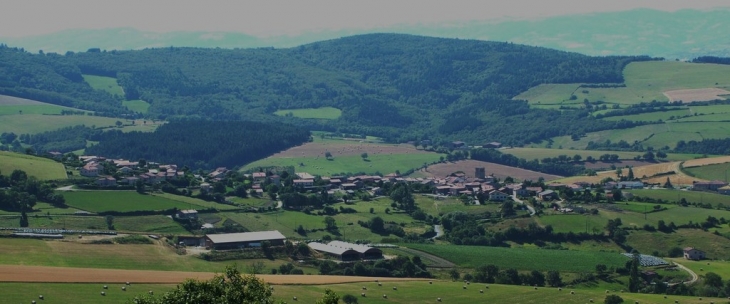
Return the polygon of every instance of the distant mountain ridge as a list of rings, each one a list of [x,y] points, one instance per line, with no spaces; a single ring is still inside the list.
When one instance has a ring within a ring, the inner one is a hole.
[[[270,47],[282,48],[298,46],[318,41],[365,33],[380,32],[402,33],[437,37],[504,41],[576,52],[591,55],[647,55],[655,57],[690,59],[699,56],[730,56],[730,18],[730,9],[718,9],[706,11],[688,10],[669,12],[646,9],[553,17],[540,20],[480,21],[443,24],[394,26],[372,30],[349,29],[333,31],[311,32],[295,36],[279,36],[263,38],[240,33],[226,32],[181,32],[159,33],[147,32],[129,28],[118,28],[94,30],[69,30],[47,35],[18,38],[0,38],[0,42],[34,51],[43,50],[47,52],[85,51],[90,48],[126,50],[174,46],[179,47],[196,47],[247,48]]]

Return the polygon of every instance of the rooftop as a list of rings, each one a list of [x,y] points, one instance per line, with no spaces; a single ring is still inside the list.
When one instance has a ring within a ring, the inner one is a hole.
[[[278,231],[274,230],[275,231],[263,231],[253,232],[239,233],[217,234],[207,234],[206,237],[210,239],[214,243],[219,244],[224,243],[247,242],[255,241],[274,240],[286,239],[286,237]]]

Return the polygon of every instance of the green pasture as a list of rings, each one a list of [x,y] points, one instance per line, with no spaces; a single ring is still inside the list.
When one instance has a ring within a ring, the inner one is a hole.
[[[730,262],[726,261],[716,260],[711,260],[697,261],[687,260],[683,258],[673,258],[668,260],[682,265],[688,268],[696,273],[701,276],[702,276],[708,272],[713,272],[721,276],[723,280],[727,280],[730,276]]]
[[[646,147],[661,148],[667,146],[674,148],[677,142],[681,140],[688,141],[692,140],[699,141],[706,139],[715,139],[726,138],[730,131],[730,122],[688,122],[686,123],[669,123],[645,125],[627,129],[601,131],[589,133],[577,141],[572,140],[569,136],[564,136],[553,138],[553,146],[556,147],[579,149],[585,148],[590,141],[597,142],[604,142],[609,139],[612,142],[617,142],[621,140],[631,143],[637,141],[641,143]]]
[[[333,107],[321,107],[319,108],[311,108],[289,109],[279,110],[273,113],[278,116],[286,116],[290,115],[294,117],[302,118],[307,119],[329,119],[333,120],[339,118],[343,112],[341,110]]]
[[[730,116],[726,113],[721,113],[719,114],[709,114],[693,116],[688,117],[675,120],[677,121],[675,122],[726,122],[730,121]]]
[[[48,115],[60,115],[63,110],[71,110],[78,111],[78,109],[69,108],[50,104],[31,104],[29,105],[0,105],[0,116],[13,115],[45,114]]]
[[[166,216],[160,215],[152,215],[148,216],[115,216],[113,223],[116,230],[122,232],[133,232],[171,234],[189,234],[189,232],[176,222]],[[107,230],[106,218],[102,216],[64,216],[51,214],[50,216],[43,214],[33,213],[29,215],[29,227],[34,228],[43,228],[84,230],[88,229],[95,230]],[[19,217],[16,213],[16,215],[0,217],[0,227],[19,227]]]
[[[688,173],[697,178],[709,180],[716,180],[727,181],[730,175],[730,163],[724,163],[720,164],[707,165],[698,167],[684,168],[683,170]],[[730,201],[730,197],[727,197],[727,200]]]
[[[88,75],[81,75],[84,79],[93,89],[98,90],[105,91],[113,95],[124,97],[124,92],[122,88],[118,83],[116,78],[102,76]]]
[[[684,248],[687,247],[695,247],[706,252],[708,258],[726,260],[730,258],[730,240],[722,236],[716,235],[711,232],[707,232],[699,229],[680,229],[670,233],[640,231],[632,231],[628,237],[626,243],[640,252],[646,254],[651,254],[655,251],[658,251],[660,255],[665,256],[668,254],[668,250],[674,247]]]
[[[245,198],[235,197],[226,197],[226,199],[235,203],[239,205],[245,206],[256,207],[264,207],[270,205],[274,202],[269,199],[263,198],[249,197]],[[233,206],[228,206],[235,209],[239,207]],[[267,197],[269,196],[264,196]]]
[[[630,115],[620,116],[614,116],[603,118],[604,120],[613,121],[627,120],[630,121],[645,121],[649,122],[658,121],[668,121],[673,120],[686,115],[691,115],[691,111],[687,109],[679,109],[675,110],[672,110],[646,113]]]
[[[230,205],[213,202],[206,201],[199,199],[191,197],[177,195],[166,193],[151,193],[149,195],[183,203],[188,204],[185,209],[200,209],[200,207],[207,208],[213,208],[219,210],[234,210],[239,207]],[[246,200],[259,200],[253,198],[243,199]]]
[[[501,205],[496,203],[490,203],[488,202],[484,205],[466,205],[458,199],[453,197],[437,198],[439,199],[429,196],[416,195],[418,196],[414,196],[416,203],[420,209],[426,213],[435,217],[452,212],[459,211],[471,214],[478,214],[486,212],[498,213]]]
[[[50,159],[28,155],[4,151],[0,151],[0,173],[9,176],[13,170],[24,170],[29,176],[33,176],[41,180],[47,180],[66,179],[66,172],[62,164]]]
[[[628,64],[623,72],[626,86],[621,88],[579,88],[579,84],[545,84],[529,89],[513,99],[529,100],[530,104],[539,107],[547,105],[558,105],[575,106],[587,99],[591,102],[602,101],[612,104],[633,104],[641,102],[662,101],[668,101],[667,97],[662,94],[666,91],[684,89],[717,88],[726,89],[730,87],[730,80],[726,77],[730,72],[730,66],[713,64],[698,64],[682,62],[662,61],[654,61],[650,62],[636,62]],[[576,96],[575,100],[570,100],[571,94]]]
[[[164,197],[145,194],[140,194],[135,191],[70,191],[61,193],[66,200],[66,204],[72,207],[92,212],[115,211],[121,212],[165,210],[174,208],[183,209],[189,209],[192,204]]]
[[[135,112],[143,113],[147,113],[150,106],[151,105],[147,102],[142,100],[124,100],[122,104],[128,109]]]
[[[722,203],[727,205],[730,204],[730,196],[713,193],[693,191],[659,189],[658,189],[639,189],[635,190],[626,190],[636,196],[647,197],[658,199],[667,200],[671,202],[678,202],[683,198],[690,203],[694,202],[699,203],[709,203],[714,205]],[[729,219],[730,219],[730,214],[728,215],[722,215]],[[717,212],[726,212],[724,211],[714,211]],[[706,210],[705,208],[700,210]]]
[[[295,157],[291,158],[273,157],[253,162],[245,166],[242,170],[248,170],[255,169],[259,167],[280,166],[291,166],[295,167],[297,171],[307,172],[314,175],[321,175],[326,176],[341,173],[352,173],[363,172],[367,174],[373,174],[377,172],[384,174],[392,173],[398,170],[401,172],[420,167],[425,163],[431,163],[440,159],[441,154],[433,153],[414,153],[412,154],[377,154],[369,155],[368,161],[363,160],[360,155],[344,156],[339,156],[335,155],[333,159],[328,160],[323,156]]]
[[[678,205],[660,204],[644,203],[640,202],[636,202],[630,201],[632,202],[623,202],[615,203],[614,206],[626,211],[629,211],[639,213],[652,212],[655,206],[659,205],[662,208],[666,208],[668,209],[678,207]]]
[[[122,284],[107,284],[109,289],[103,289],[104,283],[84,284],[56,283],[0,283],[0,291],[3,295],[3,301],[7,303],[31,303],[32,299],[40,303],[76,303],[80,304],[103,303],[131,303],[134,297],[140,295],[144,295],[152,290],[157,296],[174,289],[175,285],[153,284],[134,284],[127,286],[127,291],[121,290]],[[45,300],[39,300],[38,295],[43,295]],[[106,292],[106,296],[99,295],[102,291]]]
[[[435,255],[453,262],[462,267],[472,268],[482,265],[494,264],[503,269],[508,268],[514,268],[520,270],[538,270],[542,271],[555,270],[563,272],[594,272],[596,264],[604,264],[610,267],[622,267],[628,259],[620,254],[612,252],[597,252],[566,250],[531,249],[477,246],[439,245],[415,244],[403,244],[402,246],[418,250]]]
[[[596,159],[605,154],[614,154],[618,155],[620,159],[625,159],[632,160],[635,156],[645,154],[641,152],[609,151],[593,150],[567,149],[547,148],[531,148],[518,148],[500,149],[501,153],[511,154],[528,160],[539,159],[549,157],[553,158],[562,155],[572,157],[577,154],[581,156],[584,161],[589,155]],[[700,154],[687,154],[667,153],[667,160],[672,161],[680,161],[694,159],[703,156]]]
[[[109,127],[114,126],[119,119],[115,118],[102,117],[98,116],[68,115],[56,115],[25,114],[21,115],[7,115],[0,119],[0,129],[3,132],[12,132],[18,134],[32,134],[56,130],[61,128],[79,125],[102,127]]]

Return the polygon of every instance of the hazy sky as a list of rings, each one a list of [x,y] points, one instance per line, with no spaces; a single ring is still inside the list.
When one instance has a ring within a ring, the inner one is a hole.
[[[687,8],[705,9],[717,7],[730,7],[730,1],[726,0],[508,0],[452,0],[444,1],[422,0],[360,0],[356,1],[314,0],[266,0],[256,1],[240,0],[236,1],[141,0],[3,0],[0,9],[0,36],[14,37],[43,34],[69,29],[92,29],[122,27],[133,27],[145,31],[164,32],[185,30],[241,32],[259,36],[266,36],[287,34],[292,35],[306,31],[352,29],[368,29],[403,24],[427,24],[500,18],[530,18],[583,13],[625,10],[643,7],[671,11]]]

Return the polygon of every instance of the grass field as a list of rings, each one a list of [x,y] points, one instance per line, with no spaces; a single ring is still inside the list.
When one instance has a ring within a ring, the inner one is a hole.
[[[150,106],[150,104],[142,100],[127,100],[123,101],[123,106],[132,111],[138,112],[141,113],[147,113]]]
[[[92,212],[115,211],[124,212],[150,210],[165,210],[174,208],[183,209],[190,209],[191,203],[174,200],[161,196],[147,195],[143,195],[133,191],[81,191],[77,192],[62,192],[68,206]]]
[[[42,132],[55,130],[61,128],[78,125],[94,126],[99,127],[109,127],[114,126],[119,119],[113,118],[95,116],[69,115],[56,115],[25,114],[21,115],[11,115],[3,116],[0,120],[0,129],[3,132],[12,132],[18,134],[33,134]]]
[[[113,222],[116,230],[122,232],[136,232],[149,233],[172,234],[182,234],[186,235],[190,233],[173,220],[163,215],[152,215],[150,216],[115,216]],[[53,214],[49,216],[34,213],[29,215],[29,227],[34,228],[50,228],[59,229],[64,228],[69,229],[84,230],[88,229],[97,230],[107,230],[106,218],[102,216],[57,216]],[[19,227],[19,216],[14,216],[6,216],[0,217],[0,227]]]
[[[580,155],[584,161],[589,155],[596,159],[597,159],[604,154],[618,154],[620,159],[632,159],[638,155],[643,155],[643,152],[633,152],[611,151],[590,150],[570,149],[559,149],[537,148],[510,148],[508,149],[500,149],[500,152],[517,156],[517,157],[529,160],[538,159],[549,157],[553,158],[561,155],[565,155],[572,157],[575,155]],[[692,159],[701,155],[687,154],[680,154],[668,153],[668,160],[683,160]]]
[[[693,191],[671,190],[666,190],[658,189],[654,190],[640,189],[635,190],[626,190],[629,192],[637,196],[648,197],[659,199],[667,200],[671,202],[678,202],[684,197],[688,202],[705,203],[710,203],[714,205],[721,203],[727,205],[730,203],[730,198],[729,196],[711,193]],[[726,218],[730,219],[730,214],[726,214]],[[718,212],[725,212],[723,211],[715,211]]]
[[[622,88],[578,88],[579,84],[552,84],[536,86],[514,98],[527,100],[533,105],[540,107],[547,105],[574,105],[582,103],[585,98],[591,101],[603,101],[607,103],[630,104],[655,100],[660,101],[669,101],[663,92],[671,90],[685,89],[718,88],[726,89],[730,87],[730,82],[726,76],[730,71],[730,66],[711,64],[697,64],[681,62],[661,61],[654,61],[650,62],[637,62],[627,65],[623,72],[626,86]],[[575,100],[570,100],[571,93],[576,96]]]
[[[124,96],[124,92],[122,88],[118,83],[116,78],[100,76],[90,75],[82,75],[84,79],[93,89],[105,91],[113,95],[120,96]]]
[[[577,304],[588,303],[591,299],[596,303],[602,303],[606,295],[604,290],[567,289],[559,291],[555,288],[540,288],[536,291],[531,287],[490,284],[488,289],[481,285],[472,284],[467,290],[462,289],[463,283],[436,280],[432,284],[422,281],[398,282],[388,282],[379,287],[376,282],[323,285],[276,285],[272,296],[277,300],[291,303],[293,297],[297,297],[296,303],[313,303],[322,298],[325,289],[331,289],[341,297],[348,294],[358,296],[358,303],[439,303],[436,298],[442,298],[442,303],[540,303],[556,303]],[[27,283],[0,283],[0,292],[8,303],[29,303],[34,299],[40,303],[71,303],[88,304],[100,302],[114,304],[129,303],[134,296],[144,294],[151,290],[157,295],[175,288],[171,285],[137,284],[129,285],[126,292],[121,290],[120,285],[110,285],[105,297],[100,296],[103,284]],[[626,303],[674,303],[675,299],[682,303],[723,303],[722,299],[707,298],[700,300],[696,297],[670,296],[665,300],[662,295],[623,293],[619,293]],[[41,293],[46,300],[40,301],[36,298]],[[383,293],[388,295],[388,300],[382,298]],[[367,297],[361,297],[360,292],[365,292]],[[368,291],[363,291],[361,287],[366,287]],[[397,292],[391,289],[397,287]],[[483,294],[478,292],[484,290]]]
[[[730,174],[730,163],[725,163],[721,164],[708,165],[699,167],[685,168],[684,171],[689,173],[695,177],[707,180],[716,180],[727,181],[728,177]],[[727,198],[730,200],[730,197]]]
[[[220,204],[215,202],[211,202],[191,197],[175,195],[167,193],[152,193],[150,195],[184,203],[188,205],[187,209],[198,209],[199,207],[208,208],[214,208],[218,210],[231,210],[238,209],[238,207],[230,205],[224,204]],[[244,200],[257,200],[255,199],[249,199]]]
[[[307,119],[331,119],[331,120],[339,118],[343,112],[341,110],[333,107],[322,107],[320,108],[311,108],[291,109],[279,110],[273,113],[279,116],[285,116],[290,115],[294,117],[302,118]]]
[[[617,142],[621,140],[631,143],[637,141],[641,143],[646,147],[660,148],[667,146],[674,148],[679,140],[691,141],[690,140],[700,141],[704,139],[713,139],[726,138],[730,131],[730,122],[688,122],[686,123],[670,123],[645,125],[627,129],[602,131],[589,133],[584,137],[577,141],[572,140],[569,136],[564,136],[553,138],[553,147],[561,147],[564,149],[584,149],[590,141],[597,142],[604,142],[609,139],[612,142]]]
[[[10,175],[13,170],[24,170],[29,176],[33,176],[41,180],[45,180],[66,179],[66,173],[63,165],[50,159],[28,155],[4,151],[0,151],[0,172],[4,175]]]
[[[666,255],[668,250],[673,247],[685,248],[686,247],[695,247],[704,251],[709,259],[720,259],[725,260],[730,259],[730,242],[727,238],[708,232],[698,229],[680,229],[672,233],[652,233],[645,231],[632,231],[627,238],[627,244],[642,253],[649,254],[656,250],[662,255]]]
[[[702,276],[708,272],[713,272],[721,276],[723,279],[730,278],[730,262],[724,261],[693,261],[680,258],[667,259],[687,267],[695,272],[699,275]]]
[[[63,110],[67,110],[80,111],[77,109],[70,108],[49,104],[34,104],[30,105],[0,105],[0,116],[11,115],[18,115],[41,114],[56,115],[60,115]]]
[[[553,270],[568,272],[594,272],[596,264],[604,264],[610,267],[622,267],[628,259],[618,253],[563,250],[527,249],[477,246],[437,245],[415,244],[403,244],[402,246],[426,252],[451,261],[460,266],[469,268],[491,264],[497,265],[501,268],[514,268],[520,270],[538,270],[542,271]]]
[[[626,120],[633,121],[660,121],[658,120],[666,121],[673,120],[686,115],[691,115],[691,111],[688,109],[679,109],[675,110],[670,110],[666,111],[645,113],[632,115],[617,116],[607,117],[603,120],[614,121]]]
[[[242,168],[245,170],[254,169],[259,167],[278,166],[293,166],[298,171],[306,172],[315,175],[323,175],[323,176],[349,172],[352,173],[363,172],[369,174],[379,173],[386,174],[392,173],[398,170],[402,172],[422,166],[425,163],[430,163],[439,160],[440,154],[432,153],[419,153],[415,154],[370,154],[367,161],[363,160],[359,155],[336,156],[331,160],[327,160],[324,156],[320,157],[311,156],[309,157],[285,157],[268,158],[251,163]]]

